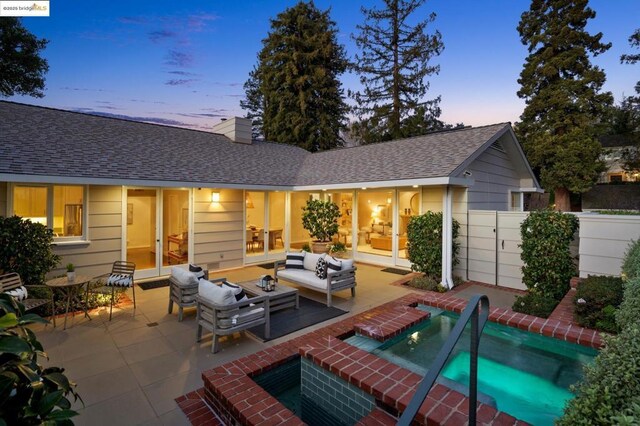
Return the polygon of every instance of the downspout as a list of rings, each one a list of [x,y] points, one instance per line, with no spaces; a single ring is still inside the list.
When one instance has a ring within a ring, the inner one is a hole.
[[[453,247],[452,224],[453,219],[452,212],[452,190],[450,186],[446,186],[443,195],[443,204],[442,245],[442,265],[441,284],[448,289],[453,289],[452,266],[452,245]]]

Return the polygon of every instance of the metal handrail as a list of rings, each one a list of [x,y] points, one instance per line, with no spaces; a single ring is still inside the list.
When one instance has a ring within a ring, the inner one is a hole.
[[[457,322],[427,373],[419,385],[413,397],[397,423],[400,426],[409,426],[428,394],[462,334],[467,324],[471,319],[470,360],[469,389],[469,425],[476,425],[477,397],[477,361],[480,336],[488,318],[489,312],[489,298],[485,295],[476,294],[472,297]]]

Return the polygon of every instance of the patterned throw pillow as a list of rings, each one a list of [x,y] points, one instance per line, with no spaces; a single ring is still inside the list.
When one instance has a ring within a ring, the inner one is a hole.
[[[24,300],[27,299],[28,295],[26,287],[22,286],[19,287],[14,289],[15,290],[6,291],[6,293],[14,297],[15,300],[19,302]]]
[[[234,294],[237,302],[247,300],[249,299],[244,291],[241,287],[231,283],[224,281],[222,284],[222,288],[226,288],[231,289]]]
[[[299,253],[286,253],[285,269],[304,269],[303,264],[305,256],[305,252],[301,252]]]
[[[106,286],[125,287],[131,287],[133,283],[132,276],[127,274],[119,274],[111,273],[107,279]]]
[[[316,276],[321,279],[326,279],[327,277],[327,262],[323,259],[325,258],[319,258],[316,264],[315,273]]]
[[[203,268],[194,264],[189,264],[189,271],[195,274],[198,280],[204,279],[205,275]]]

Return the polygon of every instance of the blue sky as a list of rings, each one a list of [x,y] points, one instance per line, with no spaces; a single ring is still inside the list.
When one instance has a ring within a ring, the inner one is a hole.
[[[214,0],[182,1],[148,0],[77,3],[67,0],[51,0],[51,16],[44,18],[24,18],[23,23],[31,32],[50,41],[43,55],[49,60],[45,97],[41,99],[15,96],[10,100],[71,110],[112,114],[134,119],[206,130],[223,117],[244,115],[238,104],[243,95],[243,84],[256,61],[256,55],[269,29],[269,20],[296,1],[242,1]],[[517,97],[517,80],[526,56],[526,48],[520,42],[516,28],[521,14],[528,8],[530,2],[522,0],[428,0],[422,8],[423,13],[435,12],[437,17],[431,28],[442,33],[445,49],[435,60],[441,67],[440,75],[431,77],[430,98],[441,95],[442,119],[450,123],[463,122],[468,125],[480,125],[508,121],[517,122],[525,103]],[[614,43],[609,51],[592,60],[607,72],[606,90],[612,91],[617,101],[632,93],[636,81],[640,80],[640,65],[622,65],[619,61],[620,54],[632,52],[627,39],[640,24],[640,0],[594,0],[589,3],[598,15],[587,27],[592,33],[603,31],[603,41]],[[376,5],[381,2],[323,1],[314,2],[321,11],[331,8],[331,16],[340,31],[339,38],[351,58],[357,52],[350,36],[362,20],[360,5]],[[345,89],[359,87],[356,75],[344,75],[341,80]]]

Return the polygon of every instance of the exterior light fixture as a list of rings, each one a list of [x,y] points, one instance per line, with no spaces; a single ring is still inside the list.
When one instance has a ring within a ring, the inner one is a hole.
[[[411,187],[415,188],[418,188],[418,185],[414,185]]]
[[[366,190],[368,188],[366,187],[362,187],[362,190]]]
[[[220,192],[218,191],[212,191],[211,196],[211,203],[219,203],[220,201]]]
[[[387,198],[386,202],[388,203],[386,204],[391,204],[392,200],[390,197],[388,198]]]

